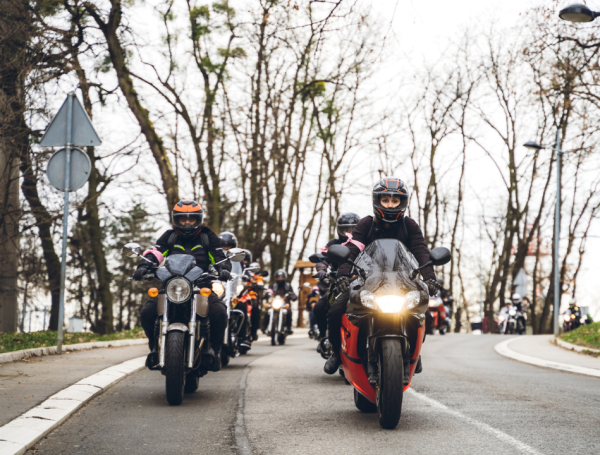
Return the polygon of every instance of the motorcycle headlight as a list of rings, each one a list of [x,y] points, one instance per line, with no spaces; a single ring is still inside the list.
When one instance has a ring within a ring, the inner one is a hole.
[[[571,314],[570,318],[571,316],[571,319],[575,319],[576,317],[576,315],[575,314]]]
[[[404,309],[411,309],[416,307],[420,304],[420,300],[421,296],[419,291],[409,291],[404,297],[405,305]]]
[[[183,278],[175,278],[168,282],[166,289],[166,293],[167,297],[171,302],[176,303],[182,303],[186,301],[190,298],[192,292],[192,288],[190,282]]]
[[[379,309],[376,303],[375,302],[376,298],[377,298],[375,294],[369,291],[364,290],[360,292],[360,297],[362,305],[369,308],[374,309]]]
[[[435,307],[439,306],[437,299],[430,299],[429,302],[428,307]]]
[[[400,296],[394,295],[388,295],[384,296],[376,297],[376,302],[380,309],[384,313],[396,313],[402,310],[405,302],[404,298]]]
[[[499,322],[503,322],[505,319],[505,317],[500,315],[499,317],[498,315],[498,320]]]
[[[282,301],[281,297],[276,297],[273,302],[272,305],[273,309],[278,310],[282,308],[283,306],[283,299]]]
[[[238,284],[236,288],[236,294],[238,295],[243,291],[245,287],[244,284]]]
[[[218,282],[213,282],[212,285],[212,290],[219,298],[223,296],[225,292],[225,289],[222,283]]]
[[[516,314],[516,310],[513,309],[509,311],[510,316],[515,316]]]
[[[570,316],[568,315],[564,315],[564,321],[568,322],[570,320]]]

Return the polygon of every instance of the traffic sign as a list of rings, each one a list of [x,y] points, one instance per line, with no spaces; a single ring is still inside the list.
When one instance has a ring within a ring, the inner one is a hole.
[[[94,128],[88,115],[75,94],[69,95],[50,124],[40,142],[40,146],[44,147],[65,146],[69,144],[73,146],[100,146],[102,142]],[[72,105],[71,140],[67,141],[67,126],[69,122],[69,112],[68,105],[69,98],[72,98]]]
[[[91,170],[91,161],[87,154],[78,148],[72,148],[70,152],[70,184],[68,190],[65,185],[65,176],[67,153],[67,149],[63,148],[54,153],[49,160],[47,167],[47,176],[52,186],[61,191],[75,191],[81,188],[88,181]]]

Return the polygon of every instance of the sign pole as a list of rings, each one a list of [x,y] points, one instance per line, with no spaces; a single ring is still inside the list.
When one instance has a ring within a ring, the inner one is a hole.
[[[72,130],[72,122],[73,102],[74,92],[70,92],[68,95],[66,133],[66,148],[65,171],[64,211],[63,216],[63,236],[62,245],[61,268],[61,276],[59,300],[58,334],[57,347],[57,353],[62,354],[64,315],[64,304],[65,286],[66,264],[68,233],[69,201],[70,178],[71,164]]]

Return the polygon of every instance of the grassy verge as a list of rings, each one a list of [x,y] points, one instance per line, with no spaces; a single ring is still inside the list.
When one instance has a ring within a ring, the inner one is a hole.
[[[600,349],[600,322],[596,322],[591,324],[582,326],[575,330],[566,333],[560,336],[561,339],[566,342],[577,345],[596,349]]]
[[[10,332],[0,332],[0,353],[10,352],[15,351],[34,348],[56,346],[57,336],[57,331],[41,331],[39,332],[18,333]],[[67,345],[90,342],[145,338],[144,332],[140,327],[132,330],[124,331],[106,335],[100,335],[92,333],[70,333],[64,332],[63,337],[63,344]]]

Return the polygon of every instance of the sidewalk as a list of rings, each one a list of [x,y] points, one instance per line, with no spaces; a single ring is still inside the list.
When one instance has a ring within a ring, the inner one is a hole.
[[[127,347],[98,349],[76,352],[67,352],[60,356],[56,355],[41,357],[33,357],[27,360],[10,363],[0,364],[0,419],[0,426],[4,425],[58,392],[80,380],[111,366],[146,354],[149,348],[145,345]]]

